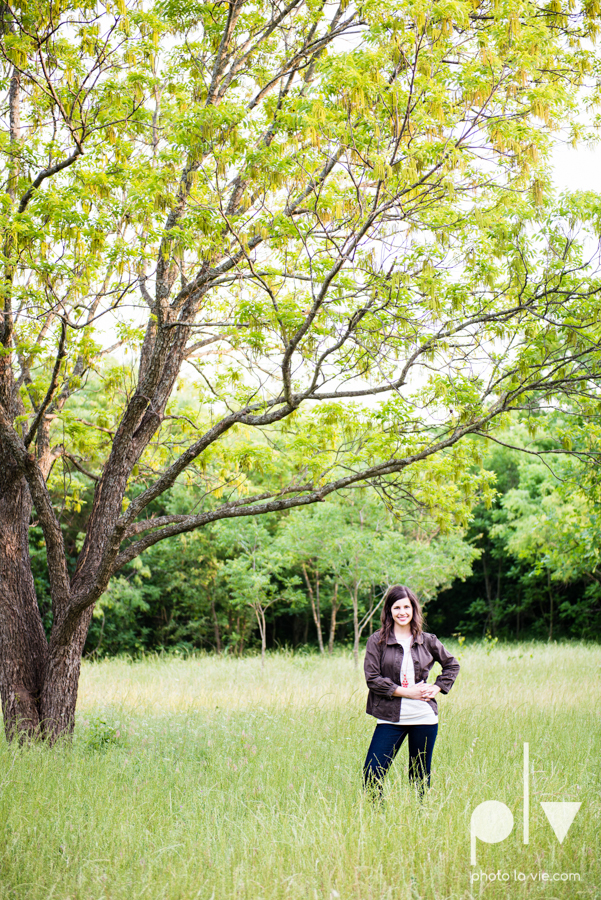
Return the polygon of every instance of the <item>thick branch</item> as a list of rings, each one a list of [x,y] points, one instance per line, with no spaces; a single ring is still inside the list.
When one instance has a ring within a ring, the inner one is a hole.
[[[70,584],[66,561],[66,557],[62,532],[53,508],[44,477],[34,457],[28,451],[0,405],[0,434],[3,440],[10,449],[16,463],[26,478],[45,539],[52,602],[55,615],[64,610],[70,596]]]

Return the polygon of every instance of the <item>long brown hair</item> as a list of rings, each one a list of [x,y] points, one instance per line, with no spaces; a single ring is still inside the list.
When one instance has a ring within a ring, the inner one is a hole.
[[[410,589],[403,585],[392,585],[386,592],[381,613],[381,621],[382,625],[379,643],[386,643],[394,627],[394,621],[392,617],[391,609],[395,602],[402,599],[409,599],[413,610],[413,613],[410,625],[414,640],[422,633],[424,624],[424,619],[420,603],[416,595]]]

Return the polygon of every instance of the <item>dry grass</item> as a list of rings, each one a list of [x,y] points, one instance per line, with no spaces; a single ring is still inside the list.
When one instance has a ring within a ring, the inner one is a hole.
[[[208,900],[305,900],[466,900],[473,897],[601,898],[599,768],[601,745],[598,710],[601,681],[601,648],[593,645],[519,645],[464,648],[460,678],[449,696],[442,699],[439,737],[434,757],[433,788],[421,806],[406,785],[406,749],[392,768],[381,809],[366,800],[360,788],[361,767],[374,724],[364,715],[365,685],[345,653],[330,659],[281,653],[268,657],[264,672],[258,659],[151,659],[133,663],[117,659],[83,666],[76,737],[71,747],[19,749],[0,744],[0,814],[5,836],[0,861],[0,897],[37,900],[153,900],[177,898]],[[516,826],[504,843],[478,844],[478,872],[510,872],[510,884],[471,882],[468,823],[474,806],[487,799],[500,799],[513,810]],[[563,845],[558,842],[544,817],[540,800],[580,800],[583,804]],[[522,844],[522,742],[531,743],[531,844]],[[515,882],[513,873],[578,873],[580,882]]]

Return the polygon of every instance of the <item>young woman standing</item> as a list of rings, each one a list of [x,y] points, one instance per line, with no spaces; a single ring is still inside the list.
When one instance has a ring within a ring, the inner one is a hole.
[[[423,632],[423,616],[417,596],[405,586],[395,584],[387,591],[381,615],[382,627],[368,639],[364,664],[366,681],[369,689],[366,712],[378,720],[364,765],[364,784],[381,792],[383,778],[407,735],[409,746],[409,779],[422,792],[430,783],[431,758],[438,729],[438,710],[435,698],[439,692],[448,693],[459,672],[459,663],[444,647],[435,635]],[[427,679],[434,662],[440,662],[442,669],[434,684],[427,684]]]

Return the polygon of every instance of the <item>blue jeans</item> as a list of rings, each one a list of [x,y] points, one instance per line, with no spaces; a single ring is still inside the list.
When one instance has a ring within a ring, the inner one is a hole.
[[[383,779],[407,735],[409,747],[409,780],[423,793],[425,787],[429,787],[432,755],[438,729],[438,724],[405,725],[381,723],[376,726],[364,765],[364,782],[366,787],[371,787],[381,792]]]

